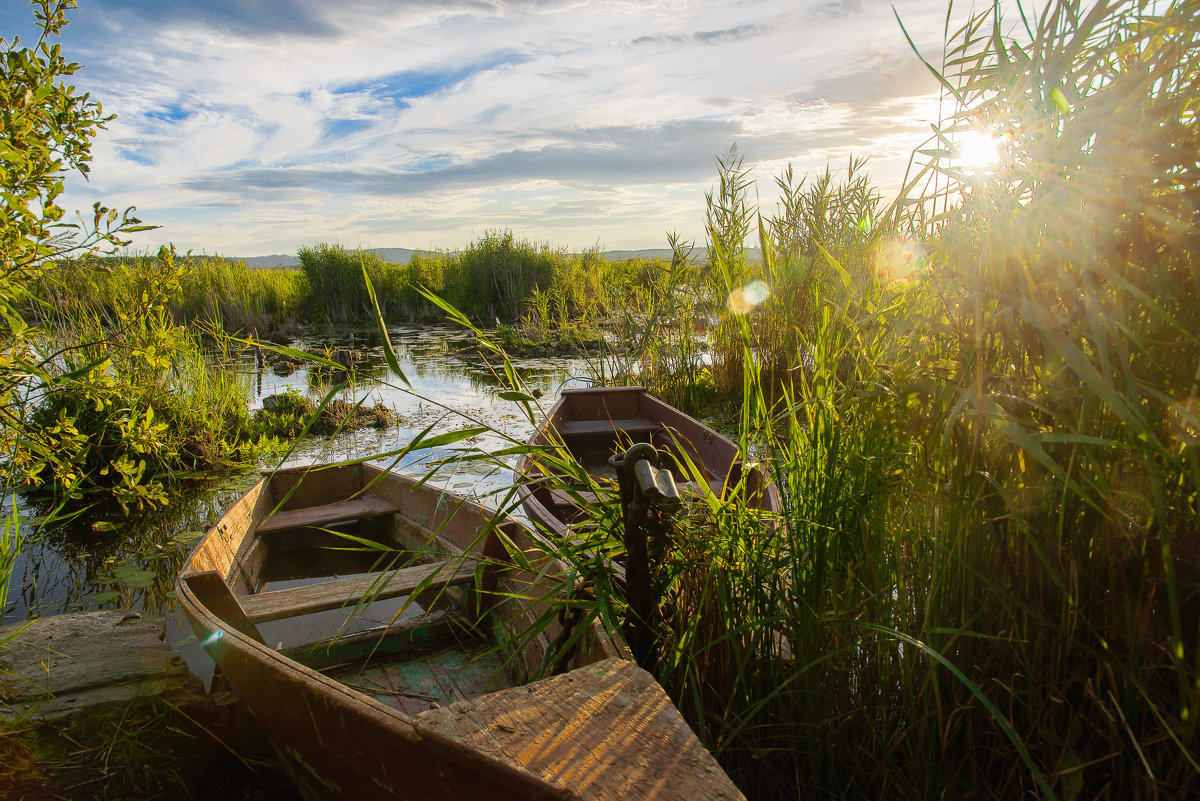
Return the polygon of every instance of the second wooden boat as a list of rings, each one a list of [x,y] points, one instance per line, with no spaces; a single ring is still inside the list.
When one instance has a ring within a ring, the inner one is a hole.
[[[666,460],[684,488],[696,492],[741,492],[751,506],[776,514],[781,508],[779,495],[759,465],[742,461],[736,443],[650,394],[642,386],[584,388],[564,390],[528,442],[539,449],[564,450],[588,473],[586,482],[555,470],[552,459],[541,458],[537,452],[521,456],[514,470],[524,511],[536,524],[558,537],[568,537],[573,523],[586,520],[585,505],[616,500],[616,472],[608,459],[635,443],[648,442],[672,457]],[[700,475],[680,468],[680,463],[693,466]]]
[[[529,529],[455,496],[368,465],[278,471],[260,481],[228,511],[188,558],[177,584],[177,595],[197,635],[241,701],[249,709],[303,796],[312,799],[734,799],[743,797],[696,738],[654,679],[623,657],[623,647],[595,624],[577,631],[555,613],[563,592],[562,564],[543,555]]]

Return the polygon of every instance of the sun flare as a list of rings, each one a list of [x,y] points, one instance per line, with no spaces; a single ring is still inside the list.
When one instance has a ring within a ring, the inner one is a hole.
[[[966,168],[977,171],[987,170],[995,166],[999,163],[1001,156],[998,139],[990,133],[981,131],[968,131],[957,141],[955,149],[956,155]]]

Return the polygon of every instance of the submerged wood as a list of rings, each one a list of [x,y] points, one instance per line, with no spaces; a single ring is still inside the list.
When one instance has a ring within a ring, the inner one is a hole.
[[[259,482],[225,514],[186,562],[176,591],[193,627],[239,699],[249,708],[303,796],[314,799],[425,798],[515,799],[624,798],[698,799],[743,797],[692,733],[655,680],[624,657],[627,651],[597,624],[575,634],[571,648],[555,613],[563,565],[543,555],[529,530],[450,494],[368,465],[281,471]],[[400,562],[380,565],[350,586],[348,577],[334,579],[352,607],[383,570],[380,587],[426,572],[428,580],[407,585],[416,606],[384,628],[272,649],[266,630],[320,589],[271,590],[281,552],[292,562],[329,536],[314,529],[259,531],[268,516],[357,500],[387,501],[395,510],[355,526],[354,535],[403,549]],[[530,682],[545,665],[563,665],[562,673]],[[259,599],[274,593],[291,594],[278,608]],[[535,636],[523,636],[539,618],[549,624]],[[521,552],[523,568],[509,555]]]
[[[635,443],[646,442],[698,467],[704,478],[703,486],[691,480],[691,475],[680,475],[687,488],[694,492],[742,492],[749,505],[775,514],[781,510],[780,496],[760,465],[742,462],[737,444],[649,393],[642,387],[601,387],[564,390],[528,442],[543,449],[563,449],[592,476],[591,486],[579,486],[544,466],[535,453],[521,456],[514,470],[518,480],[516,487],[527,515],[537,524],[556,536],[569,537],[572,521],[584,518],[583,505],[606,500],[592,489],[609,489],[608,498],[616,502],[616,475],[607,460],[612,454],[622,452]]]

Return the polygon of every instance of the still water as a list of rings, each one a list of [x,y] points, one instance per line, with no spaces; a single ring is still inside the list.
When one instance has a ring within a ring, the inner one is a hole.
[[[500,505],[511,482],[511,461],[444,464],[452,449],[414,451],[398,461],[389,455],[431,425],[433,433],[486,425],[488,431],[456,445],[490,453],[525,440],[533,429],[520,404],[498,397],[509,388],[501,372],[476,356],[460,356],[454,352],[467,344],[461,329],[435,326],[399,326],[388,329],[401,368],[411,385],[411,390],[387,370],[376,330],[364,328],[314,331],[290,345],[297,348],[361,349],[369,360],[359,368],[354,386],[343,390],[346,399],[366,398],[366,406],[381,402],[395,413],[397,422],[381,430],[367,428],[333,437],[314,437],[299,444],[287,457],[265,460],[259,469],[371,457],[373,463],[418,476],[436,468],[436,482],[458,493],[477,496],[490,506]],[[95,532],[87,516],[46,535],[23,551],[15,565],[3,618],[6,625],[29,618],[93,609],[130,608],[163,622],[167,634],[177,629],[179,618],[172,595],[173,582],[187,554],[203,532],[259,477],[256,469],[178,491],[169,508],[133,520],[112,532]],[[286,376],[275,373],[268,360],[248,353],[234,366],[247,380],[252,409],[261,407],[264,397],[291,390],[319,401],[330,388],[316,370],[299,369]],[[587,383],[590,364],[583,358],[514,359],[514,366],[528,389],[544,392],[537,404],[547,410],[563,388]]]

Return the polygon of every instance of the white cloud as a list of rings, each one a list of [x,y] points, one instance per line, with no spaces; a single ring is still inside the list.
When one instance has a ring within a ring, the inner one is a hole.
[[[769,210],[773,171],[790,162],[802,173],[854,154],[872,155],[875,177],[895,185],[910,149],[923,139],[933,82],[912,55],[888,4],[871,0],[700,2],[519,2],[399,3],[363,0],[295,3],[290,20],[266,14],[267,4],[229,0],[209,3],[96,0],[77,12],[64,43],[69,55],[87,65],[77,82],[120,116],[96,142],[91,184],[72,179],[65,201],[73,206],[136,204],[143,219],[165,226],[138,240],[146,248],[168,239],[183,248],[257,256],[328,239],[381,246],[460,247],[486,228],[497,227],[569,247],[661,247],[668,229],[696,238],[703,224],[703,192],[715,181],[714,158],[734,142],[763,179],[758,187]],[[942,2],[903,0],[896,5],[914,39],[941,52]]]

